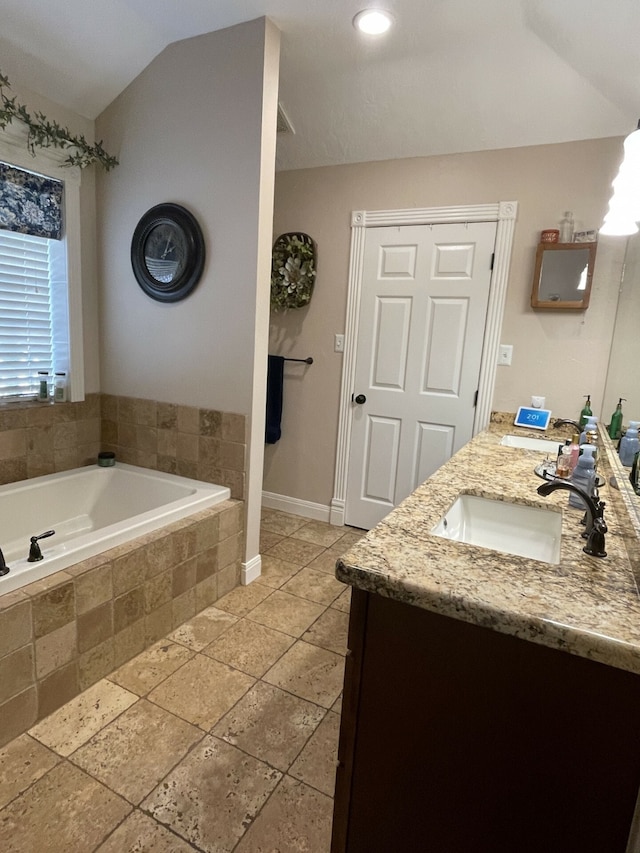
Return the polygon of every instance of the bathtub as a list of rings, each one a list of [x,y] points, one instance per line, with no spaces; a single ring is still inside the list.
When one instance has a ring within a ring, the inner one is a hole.
[[[114,467],[85,467],[0,486],[0,545],[11,572],[0,578],[0,595],[12,591],[189,515],[227,500],[230,496],[229,488],[117,462]],[[54,529],[56,534],[39,542],[43,559],[37,562],[28,562],[30,537]]]

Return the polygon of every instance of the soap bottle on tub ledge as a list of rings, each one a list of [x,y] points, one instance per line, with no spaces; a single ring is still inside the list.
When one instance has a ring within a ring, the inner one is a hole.
[[[55,372],[54,378],[53,399],[55,403],[66,402],[67,400],[67,376],[65,372]]]

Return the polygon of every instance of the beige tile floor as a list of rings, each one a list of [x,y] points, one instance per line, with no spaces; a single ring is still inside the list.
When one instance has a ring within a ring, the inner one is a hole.
[[[350,590],[334,578],[335,559],[363,533],[265,509],[262,521],[263,573],[260,580],[232,592],[0,750],[0,849],[5,853],[134,853],[184,853],[195,850],[211,853],[329,853],[333,793]]]

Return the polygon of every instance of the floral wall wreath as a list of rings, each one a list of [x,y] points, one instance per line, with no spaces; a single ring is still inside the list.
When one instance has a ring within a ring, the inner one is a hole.
[[[310,302],[316,275],[316,245],[308,234],[290,232],[279,236],[274,243],[272,255],[271,290],[271,305],[274,310],[281,310],[304,307]]]

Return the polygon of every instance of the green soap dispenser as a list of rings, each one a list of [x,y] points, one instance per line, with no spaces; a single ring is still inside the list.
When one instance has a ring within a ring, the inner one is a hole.
[[[586,402],[580,414],[579,423],[581,430],[582,430],[587,422],[587,418],[592,415],[592,412],[590,404],[590,395],[586,395]]]
[[[623,414],[621,404],[627,398],[620,398],[615,411],[612,416],[608,431],[611,438],[616,439],[620,438],[623,418]]]

